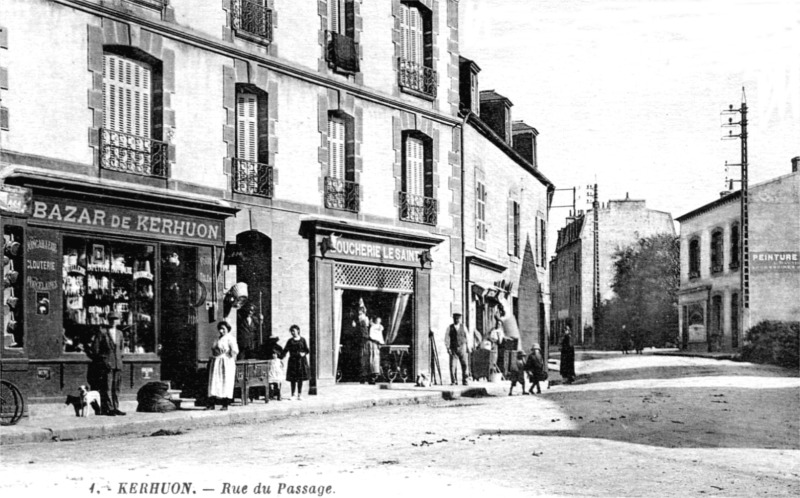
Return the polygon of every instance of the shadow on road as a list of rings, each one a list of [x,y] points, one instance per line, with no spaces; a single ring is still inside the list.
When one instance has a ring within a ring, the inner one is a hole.
[[[721,387],[680,387],[682,388],[578,390],[547,394],[544,398],[559,405],[559,410],[538,414],[533,410],[536,426],[552,425],[552,429],[503,428],[479,430],[480,435],[549,436],[602,439],[669,448],[723,448],[800,449],[800,424],[796,415],[800,409],[800,399],[797,388],[766,388],[762,389]]]

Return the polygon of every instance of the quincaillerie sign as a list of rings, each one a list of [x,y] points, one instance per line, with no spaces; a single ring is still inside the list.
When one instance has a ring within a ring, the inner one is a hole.
[[[783,251],[779,252],[750,252],[750,266],[752,271],[757,272],[800,272],[800,252],[794,251]]]
[[[222,244],[223,240],[223,227],[220,221],[175,214],[159,213],[105,205],[101,206],[72,200],[40,198],[33,201],[32,212],[32,220],[70,228],[95,229],[120,233],[126,235],[135,234],[174,240]]]

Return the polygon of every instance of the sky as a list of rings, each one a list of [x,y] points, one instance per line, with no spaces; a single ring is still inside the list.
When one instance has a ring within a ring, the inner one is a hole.
[[[740,141],[720,139],[728,133],[720,113],[732,104],[739,109],[745,87],[749,126],[748,154],[750,185],[791,172],[791,157],[800,156],[800,0],[461,0],[460,53],[480,65],[479,84],[481,90],[493,89],[511,100],[513,120],[523,120],[537,129],[539,169],[560,189],[597,183],[600,202],[621,198],[645,199],[649,208],[668,212],[677,217],[718,198],[725,185],[725,162],[740,163]],[[552,209],[549,222],[552,230],[562,227],[570,209]],[[557,192],[554,205],[572,204],[572,192]],[[578,209],[589,209],[584,189]],[[734,166],[726,175],[737,180],[741,172]]]

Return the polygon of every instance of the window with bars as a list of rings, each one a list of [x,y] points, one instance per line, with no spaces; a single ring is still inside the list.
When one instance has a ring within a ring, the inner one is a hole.
[[[508,205],[508,254],[517,257],[520,255],[520,205],[517,201],[509,200]]]
[[[432,13],[420,4],[413,2],[405,2],[400,4],[400,44],[399,83],[401,88],[429,97],[435,97],[436,93],[437,75],[433,68],[433,58]]]
[[[433,191],[433,179],[432,138],[415,131],[402,132],[402,190],[400,194],[400,218],[403,220],[427,224],[436,224],[438,211],[438,204]]]
[[[711,260],[711,273],[719,273],[723,271],[723,257],[724,253],[723,248],[723,233],[721,229],[718,229],[712,232],[710,252]]]
[[[354,73],[359,71],[359,51],[358,46],[355,42],[355,14],[352,0],[328,0],[327,7],[326,59],[331,67],[338,72],[346,73]]]
[[[328,123],[328,136],[327,140],[328,148],[328,176],[341,180],[345,180],[345,122],[341,117],[329,116]]]
[[[481,248],[485,248],[487,231],[486,216],[486,203],[487,197],[486,184],[478,180],[476,190],[476,245]]]
[[[103,127],[100,132],[101,168],[150,176],[167,177],[168,173],[167,145],[154,137],[154,118],[158,117],[153,111],[153,97],[156,83],[161,79],[156,77],[154,63],[113,52],[105,52],[103,71]]]
[[[273,192],[273,174],[272,167],[269,163],[268,142],[268,101],[267,94],[253,85],[242,84],[237,86],[236,99],[236,156],[233,162],[234,178],[233,183],[235,192],[256,196],[271,197]]]
[[[360,187],[355,181],[354,153],[355,149],[354,138],[354,119],[349,116],[337,111],[329,114],[327,129],[328,171],[325,180],[325,204],[327,208],[358,212],[360,205]]]

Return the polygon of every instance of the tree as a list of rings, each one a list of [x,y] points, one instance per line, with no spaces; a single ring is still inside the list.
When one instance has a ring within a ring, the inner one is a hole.
[[[598,326],[601,345],[614,349],[621,344],[621,332],[623,324],[631,335],[641,334],[644,345],[659,346],[675,342],[678,331],[678,301],[677,296],[680,278],[680,246],[678,238],[668,234],[659,234],[638,240],[635,244],[619,249],[614,255],[615,276],[612,285],[616,297],[602,303],[598,312]]]

